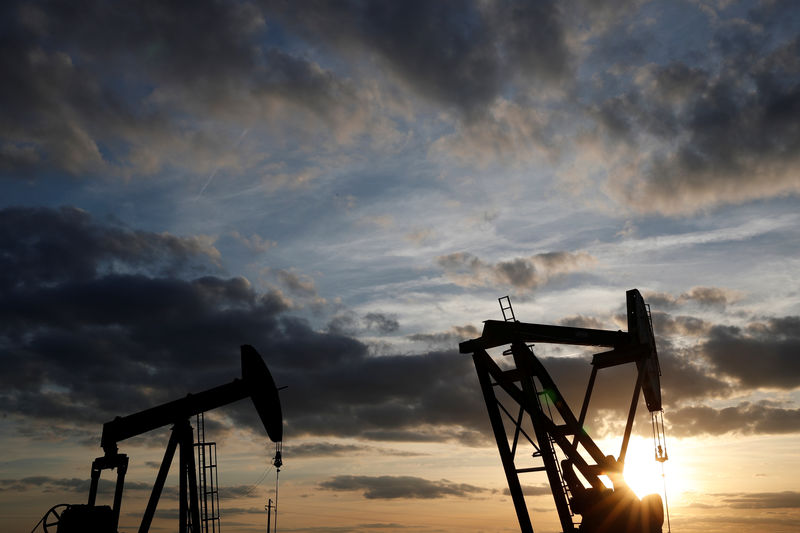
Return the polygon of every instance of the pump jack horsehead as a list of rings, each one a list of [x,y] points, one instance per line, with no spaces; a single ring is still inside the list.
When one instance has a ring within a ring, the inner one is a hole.
[[[520,527],[523,533],[533,533],[533,528],[518,474],[541,471],[546,472],[563,533],[661,533],[664,520],[664,507],[659,494],[651,494],[640,500],[625,483],[622,473],[639,397],[642,393],[652,420],[656,461],[667,461],[660,387],[660,370],[649,309],[637,289],[626,291],[628,332],[525,323],[516,320],[508,297],[500,298],[504,321],[486,320],[481,337],[460,343],[460,352],[472,355]],[[598,370],[635,362],[637,376],[618,458],[604,454],[584,429],[584,422]],[[529,343],[548,343],[605,347],[612,350],[594,354],[591,373],[579,417],[571,411],[556,385]],[[517,467],[515,460],[521,435],[534,447],[534,465]],[[512,355],[513,367],[504,371],[486,351],[510,344],[502,355]],[[601,479],[602,474],[608,476],[615,486],[608,489]],[[511,443],[505,420],[510,422]],[[532,437],[525,429],[533,426]],[[526,414],[530,421],[529,427],[524,421]]]

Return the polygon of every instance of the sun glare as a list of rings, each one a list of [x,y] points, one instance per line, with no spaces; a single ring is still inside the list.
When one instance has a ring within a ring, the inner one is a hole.
[[[641,498],[652,493],[657,493],[663,496],[664,488],[664,479],[662,475],[662,464],[656,461],[654,457],[652,441],[644,439],[631,440],[625,461],[624,478],[631,489]],[[677,480],[670,479],[670,484],[674,485]]]

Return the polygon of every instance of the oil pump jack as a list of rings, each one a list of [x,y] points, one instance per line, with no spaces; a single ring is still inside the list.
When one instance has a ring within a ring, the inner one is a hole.
[[[660,386],[660,370],[649,308],[637,289],[626,291],[628,332],[525,323],[516,320],[508,297],[499,298],[504,321],[486,320],[481,337],[460,343],[460,352],[472,355],[520,527],[523,533],[532,533],[533,529],[519,475],[530,472],[546,472],[563,533],[661,533],[664,520],[664,508],[659,494],[651,494],[640,500],[626,484],[622,472],[639,399],[642,392],[651,417],[655,446],[655,459],[663,463],[667,460]],[[629,363],[636,364],[637,376],[618,458],[604,454],[583,428],[598,370]],[[551,377],[528,343],[549,343],[612,348],[593,355],[591,372],[579,416],[574,415]],[[533,446],[533,466],[516,466],[521,436]],[[502,355],[512,355],[513,365],[505,364],[503,369],[486,350],[511,345]],[[614,489],[607,488],[601,478],[605,474],[613,483]],[[530,427],[534,430],[532,437],[525,429]],[[524,425],[527,414],[531,425]]]
[[[278,390],[264,361],[252,346],[242,345],[241,350],[242,377],[217,387],[123,417],[118,417],[104,424],[101,444],[105,454],[92,462],[88,503],[78,505],[60,504],[50,509],[40,522],[47,533],[117,533],[124,483],[129,460],[127,455],[118,452],[118,442],[172,424],[172,432],[138,531],[144,533],[149,531],[165,481],[176,451],[179,446],[179,533],[201,533],[201,526],[193,431],[189,421],[192,416],[250,397],[271,441],[276,442],[276,453],[273,464],[279,468],[281,464],[282,416]],[[112,507],[95,505],[101,471],[116,468],[117,475]]]

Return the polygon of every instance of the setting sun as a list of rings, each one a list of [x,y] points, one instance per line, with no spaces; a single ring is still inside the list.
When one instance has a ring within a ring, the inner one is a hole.
[[[625,481],[640,498],[653,493],[664,495],[665,479],[662,475],[662,463],[657,462],[654,457],[652,441],[644,438],[631,439],[625,463],[624,474]],[[675,490],[680,491],[679,480],[669,474],[672,465],[667,460],[663,465],[669,492]]]

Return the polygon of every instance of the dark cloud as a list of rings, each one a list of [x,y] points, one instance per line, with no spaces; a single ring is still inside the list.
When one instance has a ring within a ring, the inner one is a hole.
[[[668,413],[669,432],[676,436],[720,435],[728,433],[745,435],[756,434],[778,434],[795,433],[800,431],[800,409],[786,408],[768,401],[763,401],[757,403],[743,402],[734,406],[722,408],[716,408],[701,405],[697,406],[684,407]]]
[[[46,51],[39,48],[15,46],[3,46],[0,55],[0,67],[10,78],[0,91],[0,99],[14,105],[6,105],[0,113],[0,171],[29,176],[36,170],[58,170],[77,175],[83,172],[98,172],[104,168],[105,162],[97,139],[91,130],[101,125],[108,130],[120,120],[130,119],[130,125],[137,122],[121,101],[104,91],[82,65],[75,65],[69,56],[63,53]]]
[[[722,288],[714,287],[694,287],[687,293],[680,296],[683,298],[694,301],[702,305],[722,307],[723,308],[729,304],[739,300],[739,294],[734,291]]]
[[[474,338],[480,335],[479,329],[472,325],[466,325],[464,326],[454,326],[453,330],[460,338],[465,339]]]
[[[327,442],[316,442],[312,443],[303,443],[298,445],[284,446],[283,451],[284,457],[298,458],[313,457],[333,457],[372,454],[395,456],[410,457],[424,455],[419,453],[376,447],[377,446],[346,444]]]
[[[653,327],[660,337],[685,336],[699,337],[704,336],[710,331],[712,324],[702,319],[692,316],[674,316],[667,313],[659,312],[652,312]]]
[[[392,333],[398,330],[400,326],[396,318],[382,313],[372,312],[366,314],[363,319],[367,329],[374,329],[383,334],[387,334]]]
[[[596,105],[593,114],[605,133],[615,140],[638,148],[659,146],[650,151],[645,164],[634,171],[637,176],[645,174],[645,180],[625,183],[617,193],[636,208],[669,213],[692,212],[705,207],[798,192],[797,171],[800,135],[797,125],[800,115],[800,42],[795,31],[777,31],[785,12],[778,8],[751,12],[749,20],[729,21],[717,25],[707,50],[701,53],[708,61],[700,64],[677,60],[668,63],[647,65],[638,69],[635,85],[626,84],[621,92]]]
[[[365,345],[341,333],[314,331],[307,322],[286,315],[287,307],[280,295],[257,292],[244,278],[198,277],[184,278],[166,274],[179,271],[191,274],[196,263],[207,263],[208,251],[190,239],[126,230],[96,223],[85,213],[73,209],[2,210],[5,232],[2,238],[3,290],[0,297],[0,356],[2,360],[2,410],[32,420],[65,420],[96,427],[107,420],[231,380],[239,375],[238,345],[253,344],[262,352],[280,385],[291,386],[283,393],[286,419],[293,434],[360,436],[377,439],[436,440],[455,438],[469,442],[480,440],[485,427],[470,359],[452,351],[404,356],[371,357]],[[241,404],[227,410],[236,422],[259,426],[250,406]],[[78,246],[84,253],[71,253]]]
[[[241,172],[241,164],[254,165],[278,185],[286,185],[286,173],[273,171],[286,165],[285,157],[248,157],[250,148],[219,141],[223,130],[226,138],[254,128],[286,138],[307,139],[324,132],[340,141],[367,131],[374,108],[364,88],[377,82],[394,94],[400,86],[474,118],[494,116],[491,106],[516,80],[554,84],[565,81],[573,67],[558,2],[542,1],[524,3],[436,2],[311,2],[296,7],[293,3],[204,0],[200,2],[123,2],[114,4],[93,0],[76,7],[57,2],[6,3],[1,14],[5,21],[0,66],[5,75],[0,97],[7,104],[0,113],[0,173],[6,177],[36,177],[50,171],[84,177],[94,175],[150,175],[174,167],[200,172]],[[316,62],[319,50],[335,72]],[[353,66],[371,64],[366,73]]]
[[[423,333],[409,335],[407,339],[414,341],[422,342],[428,345],[435,346],[453,346],[462,341],[467,340],[467,338],[461,337],[454,333],[450,332],[443,332],[441,333],[433,333],[429,334]],[[479,333],[473,337],[479,336]]]
[[[101,225],[93,222],[89,214],[79,209],[66,207],[56,210],[41,208],[8,208],[0,211],[0,247],[3,251],[0,262],[0,285],[8,298],[8,291],[39,285],[54,285],[66,282],[80,282],[94,279],[103,273],[141,271],[169,277],[189,272],[199,273],[218,270],[219,253],[213,246],[210,240],[197,237],[182,238],[171,235],[131,230],[120,225],[111,224]]]
[[[664,404],[668,414],[688,401],[701,401],[711,398],[723,398],[729,396],[733,390],[730,384],[716,376],[714,372],[681,352],[662,348],[659,353],[660,366],[663,374],[660,380]],[[624,425],[636,381],[636,370],[632,363],[603,369],[598,372],[587,414],[587,426],[593,438],[617,434],[620,427]],[[581,357],[539,357],[574,413],[579,414],[591,371],[591,356]],[[639,404],[639,411],[642,416],[638,420],[648,425],[636,426],[643,431],[649,429],[649,421],[644,418],[646,410]]]
[[[792,516],[785,517],[775,516],[737,516],[729,513],[724,515],[714,516],[695,516],[690,519],[690,523],[697,524],[708,523],[709,527],[718,527],[724,524],[728,524],[733,527],[762,530],[767,531],[777,528],[784,528],[790,531],[797,526],[797,519]]]
[[[176,376],[183,376],[183,391],[219,380],[213,375],[225,368],[232,379],[238,374],[236,358],[220,356],[233,353],[254,331],[274,329],[276,313],[286,308],[272,294],[257,294],[245,279],[207,276],[187,280],[176,277],[177,273],[190,274],[197,269],[207,269],[208,258],[216,259],[214,248],[193,238],[186,239],[99,224],[79,210],[66,208],[59,210],[35,209],[8,209],[1,211],[0,249],[2,253],[0,350],[3,366],[3,409],[7,412],[64,420],[99,422],[175,395]]]
[[[663,292],[645,292],[643,296],[646,302],[654,309],[672,309],[676,307],[677,303],[677,298],[671,294]]]
[[[549,485],[523,485],[522,488],[525,495],[532,496],[551,495],[552,491]],[[504,488],[502,492],[506,495],[511,496],[509,488]]]
[[[0,118],[2,126],[0,168],[13,174],[54,169],[74,174],[102,171],[106,162],[100,144],[105,148],[113,146],[125,129],[153,133],[162,125],[151,113],[138,113],[126,104],[124,98],[105,86],[91,63],[92,54],[79,58],[74,56],[82,47],[69,36],[68,42],[60,42],[60,37],[50,32],[74,31],[80,35],[82,28],[94,27],[99,33],[111,26],[93,19],[91,4],[85,10],[64,6],[9,4],[3,11],[13,31],[6,33],[0,57],[0,64],[9,81],[0,89],[3,101],[14,104],[4,106]],[[81,24],[83,14],[90,25]],[[107,44],[120,42],[115,38],[110,38]]]
[[[285,23],[308,38],[326,43],[362,57],[378,57],[384,66],[418,92],[438,102],[471,113],[481,110],[499,96],[510,80],[516,77],[552,82],[561,81],[571,68],[571,61],[558,3],[546,1],[520,3],[498,2],[428,2],[424,1],[364,3],[344,0],[337,2],[312,2],[301,5],[270,3],[283,6],[279,10]]]
[[[246,508],[238,507],[228,507],[226,504],[224,511],[225,515],[250,514],[256,514],[264,516],[265,512],[263,508],[255,507]]]
[[[456,346],[461,342],[470,339],[479,337],[482,333],[477,328],[471,325],[464,326],[454,326],[450,331],[433,333],[418,333],[406,336],[408,339],[413,341],[422,342],[430,346],[451,347]]]
[[[567,317],[563,319],[559,320],[559,324],[564,326],[594,329],[608,329],[607,324],[594,317],[579,315],[574,315],[576,316]]]
[[[284,447],[284,454],[294,457],[325,457],[347,455],[351,455],[365,451],[365,446],[361,445],[332,443],[328,442],[316,442],[314,443],[306,443],[298,445]]]
[[[343,491],[362,491],[366,499],[435,499],[447,497],[468,497],[487,492],[487,489],[467,484],[451,482],[447,480],[432,481],[422,478],[410,476],[363,476],[341,475],[320,483],[319,487],[326,490]]]
[[[702,358],[697,358],[693,350],[682,350],[674,349],[670,344],[660,341],[659,354],[659,359],[662,375],[660,379],[665,403],[671,406],[678,406],[688,401],[706,399],[728,397],[737,389],[714,369],[708,366]]]
[[[451,352],[433,352],[422,355],[392,355],[376,357],[369,356],[365,346],[354,343],[346,356],[336,357],[337,343],[334,337],[312,335],[312,342],[301,353],[320,353],[318,358],[308,359],[308,364],[284,374],[291,388],[286,393],[287,415],[295,413],[290,421],[291,431],[320,435],[361,436],[376,440],[434,441],[455,439],[474,440],[474,433],[482,435],[485,428],[479,395],[474,387],[476,380],[470,359]]]
[[[253,48],[251,38],[264,24],[263,18],[251,3],[243,2],[223,2],[213,1],[191,2],[181,1],[164,4],[156,2],[124,2],[115,6],[98,0],[86,2],[80,7],[54,2],[43,2],[34,7],[21,7],[21,22],[34,35],[48,36],[57,45],[68,46],[79,53],[88,62],[100,62],[110,68],[124,69],[139,61],[144,68],[162,78],[178,80],[209,80],[216,76],[227,79],[231,74],[251,70],[256,64],[256,52]],[[25,10],[38,9],[39,18],[35,25],[28,23]],[[114,60],[128,58],[127,64],[114,65]]]
[[[797,334],[800,329],[800,319],[793,317],[774,318],[749,324],[743,328],[715,325],[695,317],[673,316],[666,313],[653,313],[653,321],[658,341],[662,392],[669,421],[674,427],[673,432],[683,436],[732,432],[748,434],[794,433],[800,429],[797,409],[790,405],[781,405],[764,402],[744,402],[726,408],[712,407],[703,403],[714,399],[719,400],[764,388],[796,389],[800,384],[800,370],[796,366]],[[635,378],[633,370],[625,367],[605,369],[599,373],[589,412],[591,433],[596,436],[605,432],[615,433],[614,422],[624,415]],[[575,412],[580,406],[589,372],[588,359],[569,357],[547,357],[541,358]],[[592,321],[580,316],[576,324],[597,325]],[[679,344],[672,343],[675,336],[682,338]],[[693,337],[697,339],[686,346],[686,340]]]
[[[0,232],[3,291],[0,296],[0,356],[4,370],[0,377],[3,412],[25,420],[21,430],[52,436],[51,421],[76,425],[81,443],[107,420],[238,378],[238,345],[254,344],[264,356],[278,384],[290,386],[281,395],[289,434],[362,438],[380,441],[438,442],[450,440],[467,445],[486,445],[492,441],[471,357],[456,353],[455,342],[447,350],[407,355],[371,355],[367,346],[341,330],[316,331],[305,321],[287,314],[289,309],[280,294],[256,291],[244,278],[192,277],[196,268],[213,268],[214,250],[191,239],[128,230],[113,224],[100,224],[81,211],[68,209],[0,210],[6,232]],[[698,350],[673,348],[667,335],[660,343],[663,391],[668,406],[731,394],[731,377],[750,387],[798,385],[791,354],[795,353],[797,318],[783,318],[751,324],[747,329],[711,327],[708,339]],[[622,421],[635,380],[632,365],[601,372],[589,411],[593,436],[615,431],[615,420]],[[545,357],[541,358],[575,411],[579,408],[591,368],[588,357]],[[746,432],[797,431],[793,410],[755,404],[737,409],[753,416]],[[253,407],[244,402],[226,409],[224,418],[209,417],[211,427],[226,434],[233,425],[245,425],[261,432]],[[675,421],[683,434],[708,431],[705,425],[690,420],[714,413],[713,411],[680,411]],[[687,317],[657,317],[657,323],[675,323],[675,332],[706,328]],[[534,256],[541,267],[558,269],[558,255]],[[472,327],[454,329],[460,340],[478,335]],[[70,438],[71,432],[59,430],[59,438]],[[755,356],[760,363],[756,369],[749,368]],[[724,424],[732,417],[721,417],[717,423]],[[78,245],[83,253],[69,253]]]
[[[224,485],[219,487],[220,496],[224,498],[243,498],[251,495],[259,488],[258,484],[254,485]]]
[[[458,252],[440,256],[436,260],[437,264],[444,269],[445,273],[454,283],[464,286],[480,286],[503,285],[522,290],[532,290],[547,282],[550,278],[591,267],[597,259],[585,252],[552,252],[517,258],[492,264],[466,252]]]
[[[48,476],[33,476],[16,479],[0,479],[0,492],[7,491],[20,492],[24,491],[37,490],[44,492],[64,492],[89,493],[90,480],[87,472],[87,477],[83,479],[79,478],[55,478]],[[98,486],[98,495],[113,495],[116,487],[116,482],[100,478]],[[140,482],[128,481],[125,485],[125,489],[129,491],[150,491],[153,486]]]
[[[668,293],[658,292],[651,292],[645,293],[646,300],[653,308],[666,309],[673,309],[686,304],[693,302],[703,307],[715,307],[723,309],[728,305],[737,302],[741,297],[740,293],[733,290],[720,287],[708,287],[698,286],[691,289],[676,296]]]
[[[783,317],[749,324],[747,328],[727,326],[716,326],[711,329],[707,340],[699,347],[699,351],[715,366],[718,372],[736,379],[741,385],[748,388],[769,387],[785,389],[793,389],[800,386],[800,359],[796,356],[800,351],[800,317]]]
[[[327,328],[329,333],[340,335],[355,335],[358,328],[358,317],[353,311],[345,311],[335,315],[328,321]]]
[[[5,19],[0,66],[7,81],[0,90],[0,97],[6,104],[0,112],[0,167],[1,175],[34,177],[43,172],[55,171],[84,177],[101,173],[115,175],[152,174],[169,165],[203,171],[230,165],[229,145],[219,142],[221,133],[207,131],[210,118],[223,128],[235,118],[238,131],[255,124],[280,129],[285,138],[290,123],[303,127],[336,126],[341,130],[359,120],[354,88],[309,60],[268,45],[264,39],[265,14],[251,2],[197,2],[85,2],[78,7],[56,2],[6,3],[1,16]]]
[[[792,508],[800,508],[800,492],[792,491],[784,491],[782,492],[752,493],[720,494],[716,495],[720,497],[723,504],[734,508],[745,509],[769,509]]]
[[[668,341],[672,335],[697,337],[702,339],[710,329],[707,323],[692,317],[657,315],[654,319],[657,326],[669,325],[662,330],[657,328],[662,373],[661,383],[669,419],[681,434],[702,433],[706,431],[702,423],[695,423],[682,407],[688,402],[700,402],[712,398],[725,398],[742,389],[735,386],[717,366],[708,364],[707,358],[699,357],[694,349],[677,349]],[[635,381],[635,373],[632,364],[603,370],[598,377],[589,413],[590,432],[597,437],[616,432],[627,410]],[[542,357],[541,359],[575,412],[580,408],[591,368],[588,357]],[[792,421],[794,410],[759,404],[751,407],[741,406],[731,413],[744,412],[743,417],[752,416],[750,423],[741,425],[742,431],[752,433],[795,432],[799,429]],[[485,422],[481,415],[476,422],[468,412],[454,413],[451,422],[458,422],[464,427],[485,431]],[[372,431],[367,434],[374,439],[412,439],[410,435],[403,436],[402,431],[387,428],[381,431]],[[454,394],[461,394],[460,400],[475,404],[478,389],[467,386]],[[792,329],[792,320],[777,320],[772,328],[787,331]],[[454,432],[446,433],[440,427],[439,436],[461,440],[465,438]],[[422,440],[435,440],[435,436],[421,430],[415,437]],[[698,415],[717,412],[703,407]],[[726,417],[720,415],[718,423],[724,425]],[[475,407],[482,415],[482,407]],[[480,442],[486,443],[485,436]]]

